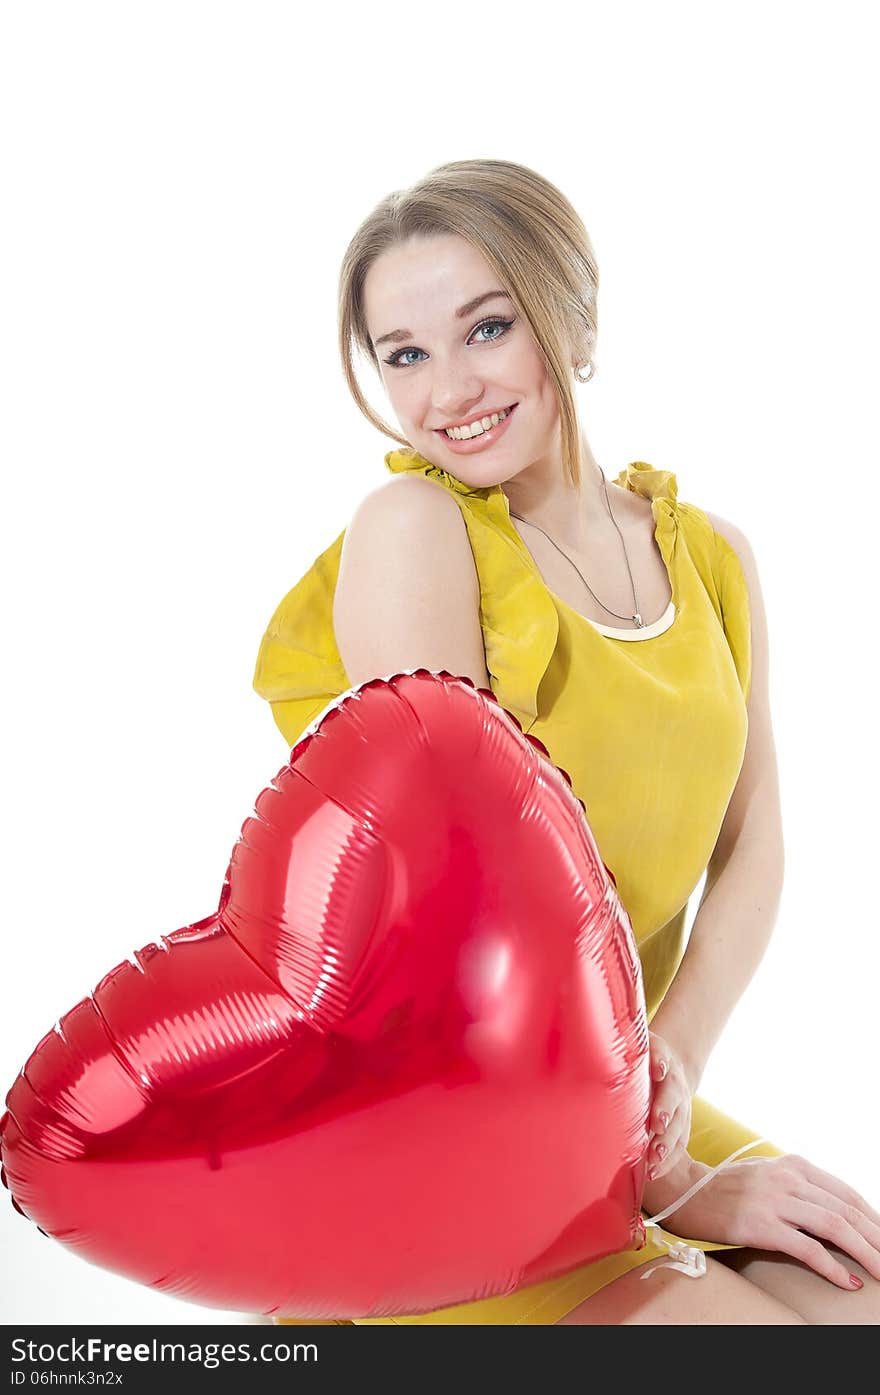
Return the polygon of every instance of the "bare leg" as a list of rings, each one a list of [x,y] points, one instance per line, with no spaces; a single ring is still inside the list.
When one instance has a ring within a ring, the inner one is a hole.
[[[880,1325],[880,1281],[874,1278],[853,1258],[823,1238],[822,1243],[850,1271],[863,1280],[863,1289],[845,1291],[793,1257],[778,1251],[769,1251],[746,1247],[717,1253],[726,1267],[798,1313],[811,1325]]]
[[[782,1301],[716,1261],[713,1255],[707,1254],[707,1271],[700,1278],[691,1278],[671,1270],[659,1269],[642,1281],[640,1268],[630,1270],[583,1301],[555,1325],[808,1325],[808,1320]]]

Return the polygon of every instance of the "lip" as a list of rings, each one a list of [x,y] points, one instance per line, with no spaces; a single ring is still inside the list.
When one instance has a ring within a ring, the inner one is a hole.
[[[504,420],[473,438],[458,440],[448,437],[443,429],[435,431],[447,452],[459,456],[467,456],[490,450],[510,428],[519,404],[515,402],[507,409],[508,413]]]
[[[513,404],[507,404],[497,408],[476,413],[473,417],[461,422],[450,424],[458,427],[462,427],[466,425],[472,425],[474,422],[482,420],[483,417],[490,416],[501,411],[511,411],[513,407],[519,404],[515,403]],[[445,426],[440,428],[434,428],[435,431],[444,435],[448,427]]]

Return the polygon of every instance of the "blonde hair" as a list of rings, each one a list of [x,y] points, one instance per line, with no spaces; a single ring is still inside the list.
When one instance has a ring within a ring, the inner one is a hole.
[[[575,378],[586,383],[595,372],[598,272],[594,251],[587,230],[572,205],[553,184],[528,167],[501,160],[477,159],[451,162],[435,168],[408,189],[394,191],[383,198],[359,227],[345,252],[338,282],[338,334],[344,374],[354,400],[366,418],[384,434],[411,450],[410,443],[376,415],[364,397],[355,373],[352,350],[356,345],[379,373],[378,360],[367,329],[363,301],[364,282],[372,263],[387,249],[410,238],[457,234],[480,251],[530,328],[558,397],[563,461],[571,485],[580,484],[582,459],[571,380],[571,354],[576,358]]]

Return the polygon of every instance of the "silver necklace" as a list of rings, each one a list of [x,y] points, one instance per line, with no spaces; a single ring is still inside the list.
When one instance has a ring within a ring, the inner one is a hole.
[[[620,615],[609,608],[597,597],[572,558],[538,525],[509,510],[510,516],[527,523],[541,531],[556,548],[574,567],[584,584],[598,604],[617,618],[632,620],[635,627],[640,628],[645,625],[640,613],[637,600],[635,586],[623,537],[612,512],[607,489],[607,483],[602,466],[598,466],[602,477],[605,497],[609,515],[621,539],[625,559],[632,587],[635,611],[631,616]]]

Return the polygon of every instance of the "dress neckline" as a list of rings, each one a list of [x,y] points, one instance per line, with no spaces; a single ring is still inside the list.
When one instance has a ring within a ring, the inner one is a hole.
[[[654,543],[663,561],[670,587],[670,600],[662,615],[649,625],[641,627],[613,627],[587,617],[557,595],[547,583],[533,559],[532,563],[540,581],[555,605],[564,607],[567,611],[605,637],[626,642],[644,642],[660,636],[674,625],[679,612],[676,602],[676,588],[671,562],[670,540],[667,525],[669,513],[658,510],[658,504],[677,501],[677,482],[671,472],[655,470],[643,462],[633,462],[622,470],[612,484],[638,493],[649,500],[654,518]],[[518,532],[510,521],[511,527],[522,545],[528,551]],[[510,522],[509,507],[507,513]]]
[[[654,638],[666,632],[673,624],[677,616],[675,601],[671,599],[661,618],[649,625],[638,628],[627,628],[607,626],[600,622],[595,621],[568,607],[576,615],[604,635],[611,638],[639,642]],[[567,605],[551,591],[553,599]]]

